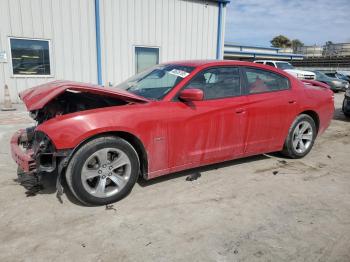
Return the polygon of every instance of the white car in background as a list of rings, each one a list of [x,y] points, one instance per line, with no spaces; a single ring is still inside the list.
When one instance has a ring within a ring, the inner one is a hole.
[[[299,70],[294,68],[290,63],[283,61],[262,60],[257,60],[253,62],[255,63],[264,64],[266,65],[273,66],[273,67],[281,69],[294,76],[300,79],[315,80],[316,78],[315,73],[309,71]]]

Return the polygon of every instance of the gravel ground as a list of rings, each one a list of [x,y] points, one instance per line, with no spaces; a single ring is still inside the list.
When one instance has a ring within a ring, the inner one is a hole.
[[[63,204],[58,201],[55,194],[55,178],[46,178],[44,190],[35,196],[27,197],[24,188],[16,183],[16,166],[9,156],[9,140],[12,133],[19,128],[27,126],[31,122],[22,106],[15,112],[0,112],[0,215],[0,261],[275,261],[350,261],[350,175],[348,163],[350,152],[350,122],[344,118],[340,110],[343,94],[336,94],[336,113],[329,129],[319,138],[310,154],[302,160],[290,160],[271,155],[262,155],[198,169],[201,175],[196,181],[185,181],[190,172],[184,172],[147,182],[139,182],[127,198],[109,207],[82,207],[68,194],[63,196]]]

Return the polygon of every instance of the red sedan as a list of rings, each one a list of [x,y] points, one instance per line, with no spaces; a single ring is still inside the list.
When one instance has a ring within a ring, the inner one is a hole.
[[[92,85],[65,81],[56,81],[21,92],[20,96],[38,124],[34,127],[18,131],[11,139],[12,156],[25,173],[35,176],[58,171],[59,176],[65,174],[68,186],[77,199],[86,204],[100,205],[118,201],[128,194],[140,176],[148,179],[191,168],[259,154],[280,151],[285,155],[292,158],[300,158],[309,153],[318,134],[322,133],[329,125],[334,111],[333,94],[327,85],[313,81],[302,82],[281,70],[267,66],[253,63],[236,61],[183,61],[158,65],[132,77],[114,88],[104,88]]]

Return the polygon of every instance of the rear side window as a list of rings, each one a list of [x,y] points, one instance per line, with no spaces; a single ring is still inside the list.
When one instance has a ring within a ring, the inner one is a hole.
[[[266,62],[266,66],[267,65],[274,67],[275,67],[275,64],[271,62]]]
[[[203,90],[205,100],[237,96],[241,95],[241,83],[240,72],[239,68],[233,67],[219,67],[217,68],[212,68],[199,72],[187,85],[185,89],[192,88],[197,88]]]
[[[245,73],[247,80],[247,90],[249,94],[261,93],[268,92],[279,91],[289,89],[289,80],[285,77],[275,73],[269,71],[258,69],[251,68],[247,68],[245,69]]]

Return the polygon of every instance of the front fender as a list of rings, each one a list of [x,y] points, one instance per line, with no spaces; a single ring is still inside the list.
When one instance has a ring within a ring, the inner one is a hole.
[[[43,132],[47,135],[58,150],[65,149],[73,149],[83,141],[91,137],[102,133],[120,131],[131,133],[142,140],[139,133],[137,131],[136,121],[132,121],[128,115],[120,116],[116,111],[110,111],[104,112],[100,110],[96,112],[81,112],[57,117],[45,122],[37,127],[36,130]]]

